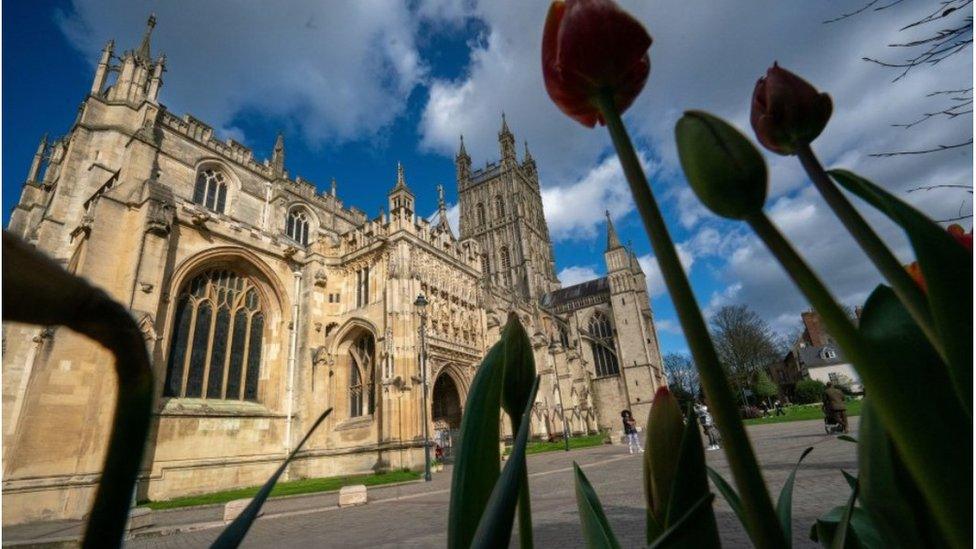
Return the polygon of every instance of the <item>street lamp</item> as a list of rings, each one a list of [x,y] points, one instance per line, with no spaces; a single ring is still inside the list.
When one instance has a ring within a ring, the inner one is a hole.
[[[556,341],[553,339],[549,346],[549,352],[552,363],[552,369],[555,380],[555,385],[563,423],[563,430],[565,449],[568,453],[570,449],[569,436],[569,430],[566,416],[566,412],[562,397],[558,374],[556,367],[555,353],[558,348]]]
[[[420,343],[420,350],[419,354],[423,395],[423,426],[425,467],[424,472],[424,480],[428,482],[431,481],[431,464],[427,410],[428,410],[428,384],[426,362],[426,332],[425,328],[426,322],[426,307],[429,302],[423,293],[419,294],[414,303],[419,313],[420,319],[419,335]]]

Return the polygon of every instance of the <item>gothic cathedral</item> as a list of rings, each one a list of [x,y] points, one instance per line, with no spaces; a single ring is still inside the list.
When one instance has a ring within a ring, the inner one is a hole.
[[[103,49],[90,91],[65,136],[40,142],[7,229],[127,305],[141,328],[154,366],[156,405],[136,498],[154,500],[261,484],[324,408],[335,408],[287,472],[290,479],[423,467],[423,417],[439,444],[455,444],[469,385],[486,350],[497,341],[508,314],[517,314],[531,337],[541,383],[533,416],[533,436],[562,436],[564,423],[573,434],[621,431],[620,411],[628,407],[643,422],[656,389],[665,383],[645,277],[634,254],[621,244],[608,218],[605,277],[561,289],[544,214],[536,166],[527,145],[519,161],[514,136],[502,118],[499,162],[474,170],[462,140],[456,159],[461,234],[449,227],[442,188],[439,214],[431,223],[418,214],[403,165],[396,165],[386,211],[373,218],[340,200],[335,180],[326,192],[285,168],[285,141],[279,134],[270,159],[258,160],[244,144],[215,138],[213,128],[189,115],[173,115],[159,100],[166,58],[151,56],[152,17],[139,47],[119,53],[111,40]],[[81,517],[87,514],[102,464],[114,405],[115,379],[108,351],[66,329],[3,325],[3,524]],[[429,408],[423,415],[424,386],[419,357],[420,322],[425,321]],[[422,317],[414,301],[421,294],[428,302]]]

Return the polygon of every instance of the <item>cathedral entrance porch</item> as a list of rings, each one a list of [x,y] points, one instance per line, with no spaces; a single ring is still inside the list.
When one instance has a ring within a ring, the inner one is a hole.
[[[462,412],[462,406],[460,390],[452,376],[443,371],[436,379],[433,387],[431,403],[435,450],[439,448],[436,454],[439,459],[449,462],[453,454],[452,450],[456,444],[460,431]]]

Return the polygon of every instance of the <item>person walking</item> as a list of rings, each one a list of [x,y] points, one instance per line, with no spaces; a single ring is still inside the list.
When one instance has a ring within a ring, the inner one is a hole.
[[[778,399],[776,399],[774,403],[775,411],[775,415],[778,416],[782,415],[785,416],[786,414],[783,405],[782,401]]]
[[[627,438],[630,455],[634,453],[635,447],[641,454],[645,451],[641,448],[636,426],[636,421],[629,410],[623,410],[621,413],[625,436]]]
[[[830,382],[827,382],[823,398],[823,402],[825,413],[832,414],[836,422],[841,425],[843,434],[848,432],[848,426],[846,414],[846,408],[845,395]]]
[[[703,402],[694,404],[694,410],[698,417],[700,423],[709,441],[709,445],[705,450],[716,450],[720,449],[720,436],[706,405]]]

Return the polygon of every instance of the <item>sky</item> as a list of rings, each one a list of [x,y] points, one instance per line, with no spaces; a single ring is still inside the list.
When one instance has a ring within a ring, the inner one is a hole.
[[[544,92],[539,59],[542,27],[549,3],[519,0],[291,1],[287,3],[99,0],[3,1],[2,177],[3,221],[6,226],[41,134],[66,134],[89,87],[99,52],[107,40],[115,38],[117,51],[137,47],[149,12],[157,13],[152,52],[167,57],[160,100],[175,114],[189,113],[213,126],[220,137],[236,139],[253,149],[257,158],[269,157],[277,131],[285,133],[287,170],[326,189],[334,176],[341,200],[374,216],[380,211],[401,161],[421,212],[436,212],[436,185],[444,184],[451,207],[457,201],[453,159],[461,133],[476,168],[499,158],[497,135],[503,111],[519,143],[526,140],[539,169],[546,217],[553,237],[559,278],[565,286],[604,274],[605,210],[644,267],[663,353],[688,349],[605,128],[585,128],[560,113]],[[898,30],[932,10],[932,2],[909,0],[879,12],[867,11],[835,23],[823,22],[861,7],[865,0],[835,0],[827,2],[627,0],[620,3],[644,24],[653,38],[649,82],[625,117],[701,307],[707,316],[723,305],[744,304],[757,311],[781,335],[795,331],[806,302],[746,225],[713,217],[689,190],[678,163],[673,136],[674,123],[686,109],[705,109],[730,121],[752,137],[747,120],[753,85],[775,60],[833,97],[834,116],[813,147],[827,167],[845,167],[866,176],[939,220],[972,214],[972,194],[958,188],[908,192],[925,185],[972,185],[973,159],[971,146],[929,154],[878,158],[871,153],[925,149],[972,140],[972,116],[936,117],[908,129],[893,126],[945,108],[946,95],[927,96],[937,91],[972,88],[972,50],[893,81],[898,72],[861,60],[868,56],[897,62],[907,54],[887,45],[927,35],[925,29]],[[881,278],[813,189],[795,158],[765,152],[771,175],[766,211],[843,304],[861,304]],[[904,263],[913,257],[900,230],[876,212],[857,206]],[[969,5],[957,16],[973,15]]]

